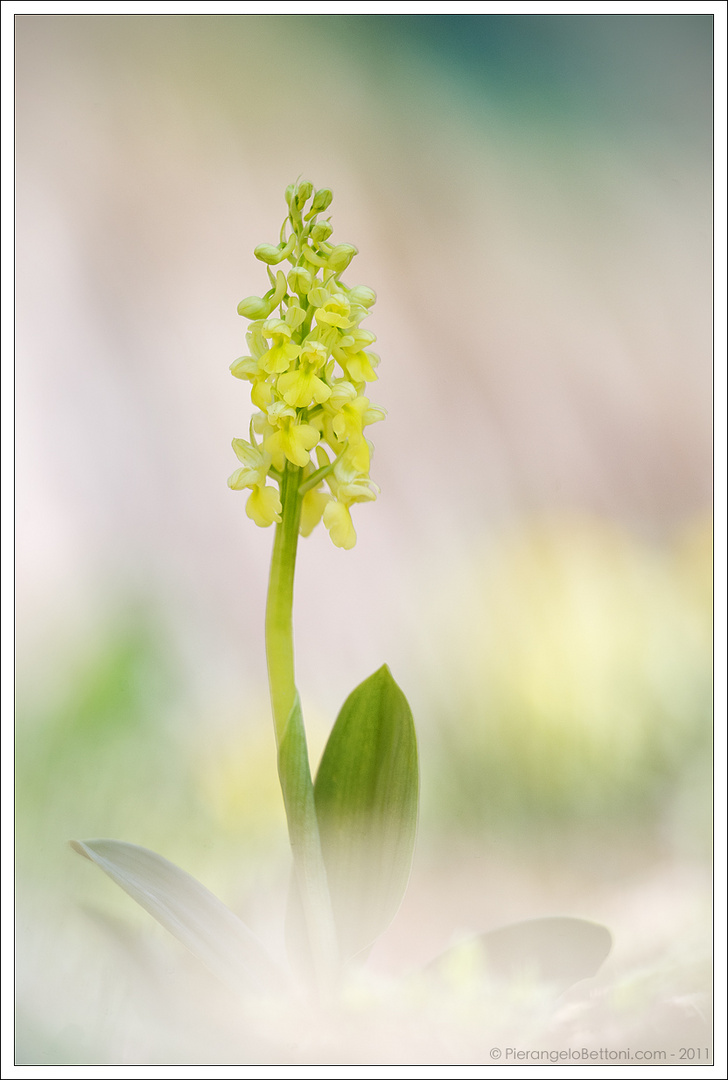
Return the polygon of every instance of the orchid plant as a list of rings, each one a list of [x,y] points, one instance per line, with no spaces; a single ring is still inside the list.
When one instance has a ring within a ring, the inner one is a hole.
[[[398,910],[410,875],[418,817],[419,777],[416,733],[408,702],[385,664],[356,688],[346,700],[331,731],[314,780],[311,773],[302,710],[295,679],[292,610],[298,540],[322,522],[335,546],[349,550],[357,543],[351,507],[375,500],[379,490],[369,477],[373,448],[365,430],[386,416],[367,396],[367,384],[377,380],[378,356],[370,350],[376,335],[361,326],[375,304],[375,292],[363,285],[347,285],[343,278],[358,250],[352,244],[331,243],[330,190],[299,181],[286,189],[287,212],[276,243],[257,246],[254,256],[267,267],[269,290],[241,301],[237,312],[249,320],[246,353],[231,364],[232,375],[249,383],[254,412],[246,438],[234,438],[231,445],[240,464],[228,479],[229,488],[248,491],[246,513],[259,527],[275,526],[265,622],[266,652],[278,767],[294,866],[288,911],[288,943],[293,965],[324,1000],[334,992],[348,966],[363,959]],[[71,843],[75,850],[92,860],[234,990],[285,987],[290,979],[239,917],[187,873],[146,848],[106,839]],[[610,948],[608,931],[583,920],[558,918],[533,921],[493,932],[480,939],[492,971],[523,963],[560,984],[593,974]]]
[[[331,221],[321,218],[333,199],[331,191],[303,181],[286,190],[287,213],[277,245],[259,245],[254,254],[267,267],[270,287],[262,297],[249,296],[238,305],[238,313],[251,321],[246,335],[249,352],[230,365],[233,376],[250,383],[254,412],[247,439],[233,438],[232,445],[240,464],[227,481],[233,490],[249,490],[245,512],[259,527],[275,526],[265,622],[266,653],[279,773],[294,865],[289,914],[289,948],[321,994],[330,992],[346,963],[363,954],[396,914],[409,877],[417,824],[419,784],[417,745],[412,715],[405,697],[385,665],[354,690],[343,705],[312,781],[301,705],[295,682],[292,613],[298,535],[307,536],[322,519],[334,545],[349,550],[357,542],[350,507],[376,498],[378,490],[368,476],[373,448],[364,431],[386,414],[364,394],[367,382],[375,381],[379,358],[369,349],[376,336],[360,326],[375,302],[375,292],[364,286],[348,286],[341,277],[358,251],[351,244],[331,244]],[[270,981],[276,966],[243,923],[190,876],[148,850],[109,839],[72,845],[98,865],[230,984]]]

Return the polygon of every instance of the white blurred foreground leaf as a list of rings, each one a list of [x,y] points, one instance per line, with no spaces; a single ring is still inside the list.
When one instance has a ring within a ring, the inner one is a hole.
[[[296,695],[278,751],[278,770],[289,827],[289,834],[294,860],[294,890],[302,909],[293,917],[297,919],[295,933],[299,941],[290,943],[296,955],[302,948],[308,966],[315,972],[320,986],[326,986],[338,966],[338,948],[325,867],[323,859],[299,695]],[[300,935],[304,932],[308,946]]]
[[[545,917],[511,924],[478,936],[447,951],[434,962],[433,968],[443,974],[467,969],[469,974],[481,976],[494,983],[520,982],[525,985],[550,986],[558,995],[577,982],[595,976],[611,950],[612,939],[609,930],[602,925],[574,917]]]
[[[71,847],[97,865],[199,959],[217,977],[235,992],[281,988],[285,978],[255,936],[243,922],[215,896],[190,875],[159,855],[143,847],[116,840],[97,839],[85,842],[71,841]]]

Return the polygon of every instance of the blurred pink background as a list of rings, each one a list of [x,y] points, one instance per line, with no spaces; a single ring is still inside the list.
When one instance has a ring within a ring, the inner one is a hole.
[[[382,359],[371,397],[389,413],[372,431],[377,503],[354,508],[359,543],[351,553],[334,549],[321,528],[300,545],[295,613],[298,673],[315,759],[346,693],[385,660],[410,698],[420,733],[424,807],[409,917],[393,926],[380,967],[427,961],[454,934],[557,908],[616,922],[623,943],[639,939],[642,887],[650,893],[653,957],[688,923],[706,945],[710,807],[712,400],[712,19],[700,17],[37,17],[16,19],[17,267],[17,537],[20,908],[21,997],[30,1016],[42,982],[45,1018],[28,1020],[24,1054],[59,1059],[77,1039],[85,960],[77,959],[66,1001],[59,992],[65,962],[87,933],[76,911],[86,889],[126,920],[129,906],[66,854],[66,838],[108,834],[162,849],[265,928],[280,914],[288,866],[268,713],[262,626],[272,532],[255,528],[224,481],[236,464],[229,440],[246,434],[252,406],[228,365],[246,350],[237,301],[266,287],[252,248],[278,239],[286,185],[300,175],[333,190],[334,239],[360,248],[345,280],[374,287],[379,298],[367,323]],[[45,906],[49,880],[68,906],[62,919]],[[107,1024],[105,1053],[133,1056]]]

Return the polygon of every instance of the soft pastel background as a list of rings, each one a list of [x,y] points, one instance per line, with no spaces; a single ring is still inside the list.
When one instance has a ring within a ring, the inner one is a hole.
[[[493,1040],[487,1019],[453,999],[400,1006],[398,1033],[371,1018],[379,992],[391,1003],[393,976],[415,970],[462,936],[532,915],[573,914],[607,923],[616,941],[606,972],[576,1001],[582,1044],[705,1046],[710,1040],[711,466],[712,18],[458,16],[21,17],[16,20],[17,154],[18,691],[17,792],[18,1062],[25,1063],[245,1060],[413,1060],[478,1061]],[[266,287],[252,247],[278,238],[285,186],[300,175],[333,189],[334,237],[361,250],[345,280],[374,287],[379,299],[369,320],[383,361],[371,395],[390,415],[372,431],[379,501],[355,509],[358,547],[342,553],[318,529],[300,548],[296,603],[297,669],[315,759],[346,693],[385,660],[411,701],[419,730],[422,776],[420,838],[410,890],[400,914],[369,960],[368,1037],[323,1051],[301,1030],[259,1019],[255,1042],[240,1040],[236,1010],[205,982],[206,1015],[186,1004],[201,992],[193,962],[97,870],[70,852],[66,840],[109,835],[153,847],[206,882],[280,954],[289,861],[267,701],[262,626],[272,532],[256,529],[224,481],[236,465],[229,440],[246,434],[251,403],[227,366],[246,349],[237,301]]]

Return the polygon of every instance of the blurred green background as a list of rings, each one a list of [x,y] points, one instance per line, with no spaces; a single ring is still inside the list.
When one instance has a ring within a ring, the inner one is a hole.
[[[346,279],[378,291],[370,322],[382,360],[371,397],[390,414],[373,432],[378,503],[355,509],[358,547],[342,553],[319,528],[300,548],[295,616],[299,681],[315,760],[341,703],[353,686],[386,660],[414,707],[423,766],[419,849],[410,893],[378,960],[383,968],[429,960],[451,934],[554,910],[608,920],[631,949],[648,935],[655,955],[688,925],[706,947],[709,890],[712,664],[712,18],[708,16],[113,16],[16,18],[18,619],[16,771],[20,1060],[137,1060],[155,1041],[111,993],[107,933],[89,931],[87,909],[149,934],[145,915],[65,846],[70,837],[116,836],[156,849],[200,878],[281,950],[288,858],[267,700],[262,625],[272,532],[256,529],[224,482],[236,463],[229,440],[246,434],[252,406],[227,366],[246,349],[237,301],[266,287],[252,248],[278,238],[285,186],[300,175],[333,190],[334,238],[360,249]],[[647,921],[638,897],[651,888]]]

